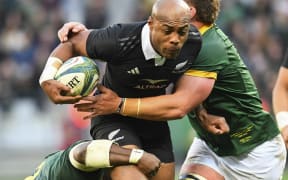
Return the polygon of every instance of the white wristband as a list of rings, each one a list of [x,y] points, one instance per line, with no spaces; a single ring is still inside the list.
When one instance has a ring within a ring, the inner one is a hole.
[[[137,164],[139,160],[140,160],[144,153],[144,151],[140,149],[132,149],[129,159],[129,163],[133,164]]]
[[[288,112],[282,111],[283,112],[279,112],[276,114],[276,118],[279,130],[281,131],[284,127],[288,125]]]
[[[41,85],[43,81],[54,79],[55,76],[58,70],[63,63],[63,61],[56,57],[49,57],[43,70],[41,75],[39,79],[39,84]]]

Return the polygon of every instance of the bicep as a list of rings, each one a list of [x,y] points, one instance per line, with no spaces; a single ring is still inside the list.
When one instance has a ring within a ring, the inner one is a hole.
[[[79,33],[78,33],[70,38],[70,42],[73,49],[74,55],[88,56],[87,50],[85,49],[87,49],[86,44],[87,46],[87,40],[89,35],[91,31],[92,30],[85,30],[87,31],[82,31]]]
[[[281,86],[287,89],[288,89],[288,68],[282,67],[281,67],[279,71],[278,77],[276,83],[277,86]]]
[[[273,90],[273,99],[272,97],[273,103],[273,108],[275,113],[279,112],[280,111],[287,111],[288,107],[288,100],[287,102],[288,96],[288,69],[284,67],[281,67],[277,78],[276,83]]]
[[[91,31],[87,39],[86,46],[86,51],[90,58],[103,60],[106,61],[110,61],[113,59],[117,59],[116,56],[119,56],[120,52],[120,47],[118,42],[119,38],[119,33],[123,32],[122,31],[118,26],[111,26],[113,27],[109,27],[95,30]]]
[[[181,101],[184,106],[186,106],[186,108],[190,110],[196,107],[201,103],[208,97],[212,90],[215,82],[215,79],[209,78],[199,77],[188,75],[183,75],[178,81],[175,87],[175,92],[174,94],[179,98],[181,98]]]

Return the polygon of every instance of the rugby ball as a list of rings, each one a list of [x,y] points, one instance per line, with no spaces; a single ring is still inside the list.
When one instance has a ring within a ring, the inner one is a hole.
[[[78,95],[85,96],[86,96],[92,93],[96,86],[99,80],[100,72],[98,67],[96,63],[92,59],[85,57],[81,56],[77,56],[69,59],[63,63],[61,67],[58,70],[54,78],[56,80],[71,88],[71,94],[68,95],[76,96]]]

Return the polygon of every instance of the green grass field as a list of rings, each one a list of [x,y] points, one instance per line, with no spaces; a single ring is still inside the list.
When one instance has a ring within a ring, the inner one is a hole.
[[[284,173],[284,175],[282,180],[288,180],[288,170],[287,167]]]

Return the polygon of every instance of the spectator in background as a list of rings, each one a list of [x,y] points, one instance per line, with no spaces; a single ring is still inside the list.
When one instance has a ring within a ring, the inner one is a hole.
[[[0,54],[1,61],[0,62],[0,107],[0,111],[9,112],[13,103],[12,103],[15,97],[15,91],[13,90],[15,86],[15,72],[17,68],[17,65],[14,60],[10,57],[6,55],[2,54]]]
[[[267,110],[271,112],[271,94],[275,80],[278,67],[281,62],[281,58],[284,53],[283,47],[286,47],[287,43],[288,32],[283,30],[283,24],[287,25],[288,21],[287,12],[278,9],[283,9],[285,4],[287,8],[287,1],[284,0],[270,1],[265,0],[261,2],[257,0],[247,1],[241,0],[239,1],[222,1],[223,6],[221,15],[218,23],[223,29],[229,35],[243,57],[245,63],[251,71],[251,73],[259,90],[260,95],[264,102],[267,102]]]

